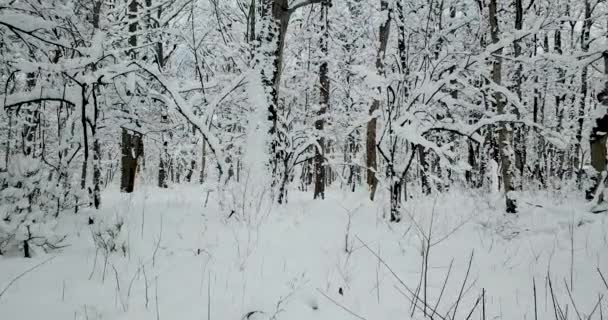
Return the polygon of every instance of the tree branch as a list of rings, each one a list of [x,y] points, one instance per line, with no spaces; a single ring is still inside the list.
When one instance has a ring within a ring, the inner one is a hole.
[[[321,3],[322,2],[326,0],[304,0],[300,2],[295,4],[292,6],[287,10],[288,14],[289,15],[293,14],[296,11],[301,8],[309,5]]]
[[[9,104],[5,104],[4,108],[6,109],[10,109],[26,104],[34,103],[38,103],[47,101],[51,101],[62,102],[73,106],[75,105],[74,103],[63,98],[45,97],[41,97],[43,98],[39,98],[21,101],[16,102]]]

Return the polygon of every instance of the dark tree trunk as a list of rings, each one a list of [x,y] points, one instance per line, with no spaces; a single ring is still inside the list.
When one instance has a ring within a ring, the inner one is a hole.
[[[593,199],[597,191],[605,181],[601,180],[606,171],[606,163],[607,149],[606,144],[608,136],[605,132],[608,132],[608,112],[605,111],[604,115],[600,118],[595,120],[595,124],[591,131],[590,140],[591,162],[592,166],[596,172],[592,177],[592,185],[586,192],[586,198],[589,200]],[[608,80],[604,84],[604,88],[598,95],[598,99],[604,109],[608,108]],[[608,76],[608,51],[603,51],[604,69],[604,74]],[[598,201],[606,201],[603,198],[603,193]]]
[[[143,154],[143,143],[141,135],[124,128],[123,127],[121,137],[121,147],[122,151],[121,162],[121,191],[124,192],[130,193],[134,191],[135,179],[137,171],[138,159]],[[135,47],[137,46],[137,36],[134,34],[138,31],[137,14],[139,4],[137,0],[131,0],[128,6],[129,12],[129,18],[132,22],[129,26],[129,32],[130,34],[128,42],[132,49],[131,53],[132,59],[136,57]],[[128,92],[129,95],[134,95],[134,92]]]
[[[370,192],[370,199],[374,201],[375,193],[377,188],[378,182],[376,175],[377,167],[377,137],[377,117],[373,115],[379,110],[380,105],[380,101],[375,98],[369,110],[369,115],[373,117],[367,124],[366,147],[367,184]],[[391,19],[391,12],[387,0],[381,0],[381,10],[388,12],[387,18],[380,27],[379,32],[380,46],[377,53],[376,64],[377,71],[380,75],[384,75],[384,60],[390,32]]]
[[[420,168],[419,172],[420,174],[422,193],[426,195],[430,195],[432,191],[431,185],[427,175],[430,170],[430,166],[427,160],[425,147],[419,146],[418,148]]]
[[[588,73],[588,65],[584,65],[582,70],[581,79],[581,96],[580,100],[577,120],[578,124],[576,132],[575,152],[573,164],[573,167],[576,173],[577,183],[581,187],[582,181],[582,139],[584,120],[586,105],[586,101],[588,93],[588,85],[587,81]],[[581,48],[583,52],[589,52],[589,42],[591,29],[593,22],[591,18],[591,5],[589,0],[585,0],[584,4],[585,6],[585,17],[581,37]]]
[[[565,77],[566,79],[565,69],[558,67],[558,73],[559,77],[557,94],[555,96],[555,113],[557,116],[557,126],[556,131],[560,132],[563,130],[564,108],[563,104],[566,99],[566,94],[561,91],[565,89],[566,82]],[[554,177],[559,177],[560,181],[563,176],[563,165],[565,158],[565,151],[554,148],[556,156],[552,157],[551,162],[551,170],[548,170],[548,174]],[[561,55],[563,54],[561,25],[560,25],[555,32],[554,37],[554,49],[557,54]]]
[[[199,183],[202,184],[203,184],[205,180],[206,160],[206,143],[207,142],[203,141],[202,150],[201,163],[201,167],[199,179]]]
[[[168,188],[167,178],[168,178],[167,170],[168,154],[168,141],[163,141],[163,145],[160,157],[158,176],[158,187],[163,188]]]
[[[89,153],[89,147],[86,111],[87,102],[86,97],[86,86],[83,85],[81,89],[82,93],[81,120],[82,127],[83,131],[83,142],[84,156],[82,169],[81,180],[81,188],[86,191],[86,185],[88,169]]]
[[[515,166],[519,172],[519,188],[523,187],[524,175],[525,175],[526,151],[526,135],[524,132],[524,127],[520,125],[513,125],[514,131],[514,137],[513,142],[515,153]],[[518,63],[513,81],[514,83],[514,90],[519,100],[522,101],[522,92],[521,88],[523,79],[522,64]],[[522,0],[514,0],[515,10],[515,30],[520,31],[523,27],[523,9],[524,11]],[[522,55],[521,40],[514,40],[514,56],[516,60]],[[515,108],[514,111],[519,119],[521,116]],[[513,173],[512,179],[515,180],[515,173]]]
[[[91,127],[93,140],[93,204],[96,210],[100,208],[101,202],[101,192],[100,188],[101,180],[101,147],[97,130],[97,126],[99,113],[99,109],[97,97],[97,89],[94,85],[93,92],[94,111],[93,118],[93,122]]]
[[[324,165],[325,152],[326,150],[324,134],[325,116],[330,102],[330,83],[328,73],[328,51],[329,29],[328,13],[329,7],[329,0],[323,0],[322,5],[321,21],[323,35],[321,36],[320,45],[321,51],[323,55],[323,60],[321,63],[319,72],[320,92],[320,107],[317,114],[318,118],[315,122],[315,128],[319,137],[317,141],[318,146],[315,150],[314,166],[315,170],[314,198],[325,198],[326,172]]]
[[[121,161],[122,165],[121,170],[121,192],[132,193],[134,190],[135,181],[138,168],[139,159],[144,155],[142,135],[135,132],[131,132],[123,127],[122,132],[122,141],[121,146],[122,154]]]

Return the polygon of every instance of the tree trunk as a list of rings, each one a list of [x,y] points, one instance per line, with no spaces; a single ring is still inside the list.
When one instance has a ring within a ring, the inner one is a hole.
[[[603,183],[602,178],[606,170],[606,165],[607,149],[606,144],[608,136],[605,132],[608,132],[608,81],[605,81],[604,88],[598,95],[598,99],[600,103],[600,108],[604,108],[604,115],[600,118],[596,120],[591,132],[590,139],[591,163],[592,166],[596,172],[592,177],[592,185],[586,192],[586,198],[589,200],[593,199],[598,188],[600,188],[600,184]],[[608,51],[603,51],[604,69],[604,74],[608,76]],[[602,195],[601,201],[605,200]]]
[[[564,126],[563,123],[565,106],[563,106],[566,99],[566,94],[561,91],[565,89],[566,82],[565,78],[566,76],[564,68],[558,68],[558,78],[560,79],[557,84],[558,84],[557,94],[555,96],[555,113],[557,117],[557,126],[556,131],[561,132]],[[552,177],[560,177],[560,182],[563,175],[563,165],[565,157],[565,151],[554,148],[557,155],[557,157],[552,157],[551,166],[550,170],[548,170],[548,174]],[[563,55],[562,42],[561,24],[554,33],[554,49],[557,54]]]
[[[86,86],[83,85],[81,88],[82,93],[81,118],[81,123],[83,131],[83,144],[84,154],[82,170],[81,177],[81,189],[86,191],[86,185],[88,169],[89,151],[88,131],[87,126],[86,108],[87,104],[86,99]]]
[[[99,114],[99,109],[97,97],[98,91],[97,93],[98,87],[94,85],[92,94],[94,103],[93,106],[94,107],[93,122],[91,127],[93,142],[93,204],[96,210],[100,208],[101,202],[101,193],[100,189],[101,179],[101,147],[97,130],[97,126]]]
[[[370,199],[374,200],[378,182],[376,175],[377,167],[377,152],[376,148],[377,138],[377,116],[374,115],[380,106],[380,100],[375,98],[369,110],[369,115],[373,118],[367,123],[366,146],[367,182],[370,192]],[[384,75],[384,59],[390,33],[391,15],[387,0],[381,0],[381,11],[388,11],[387,19],[383,21],[379,31],[379,48],[377,53],[376,66],[377,70],[380,75]]]
[[[586,65],[582,68],[581,81],[581,99],[579,104],[578,117],[577,119],[578,125],[576,133],[575,152],[573,164],[573,167],[576,172],[577,182],[580,188],[582,181],[582,137],[587,95],[588,95],[588,85],[587,81],[588,73],[588,66]],[[585,0],[585,17],[581,37],[581,48],[584,53],[589,52],[589,42],[591,27],[593,23],[591,19],[591,5],[588,0]]]
[[[329,106],[330,98],[330,83],[328,73],[328,51],[329,29],[328,13],[329,7],[329,0],[324,0],[322,3],[321,14],[322,34],[320,42],[320,48],[323,56],[319,71],[320,93],[320,106],[317,115],[318,118],[315,122],[315,128],[319,136],[317,140],[318,145],[315,149],[314,168],[315,170],[314,199],[320,198],[325,199],[326,171],[324,165],[325,152],[326,148],[324,135],[323,131],[325,123],[325,115]]]
[[[430,170],[429,164],[426,158],[426,151],[424,147],[420,146],[419,145],[418,150],[420,169],[419,171],[421,182],[422,193],[425,195],[430,195],[432,191],[429,179],[427,174]]]
[[[287,0],[265,0],[261,2],[260,13],[262,24],[262,29],[258,37],[258,53],[257,60],[261,62],[265,67],[260,68],[262,83],[267,97],[268,107],[268,119],[271,124],[269,132],[269,158],[272,178],[270,188],[279,192],[275,195],[280,204],[284,198],[283,177],[282,170],[287,169],[279,167],[284,163],[286,155],[285,151],[283,147],[285,137],[282,131],[279,114],[280,109],[279,104],[279,98],[280,76],[282,64],[282,51],[284,43],[284,31],[286,31],[289,16],[287,11],[288,5]]]
[[[513,161],[512,157],[513,153],[510,124],[502,123],[499,130],[499,148],[501,167],[501,173],[505,195],[506,213],[517,213],[517,207],[516,201],[513,195],[514,188],[513,183]],[[489,13],[492,43],[497,44],[499,41],[499,30],[497,14],[497,0],[490,0]],[[495,53],[492,72],[492,80],[499,86],[502,80],[502,49],[498,49]],[[505,106],[506,106],[505,97],[499,92],[494,92],[494,101],[496,108],[497,114],[501,115],[506,113]]]
[[[137,153],[140,149],[143,153],[143,143],[141,135],[124,128],[123,127],[121,137],[121,147],[122,151],[121,164],[121,191],[124,192],[130,193],[134,191],[134,186],[137,169],[138,159],[141,154]],[[133,59],[136,57],[135,48],[137,45],[137,37],[135,34],[138,29],[137,17],[138,5],[139,5],[137,0],[131,0],[128,7],[129,11],[129,18],[132,22],[129,26],[129,32],[130,34],[128,42],[132,49],[131,54]],[[128,94],[133,95],[133,92],[128,92]]]
[[[517,124],[518,125],[512,125],[515,129],[513,142],[515,151],[515,166],[519,172],[519,188],[523,187],[525,171],[526,156],[526,135],[524,132],[525,128],[521,125]],[[517,63],[516,71],[514,75],[514,90],[519,100],[522,101],[522,92],[521,88],[522,84],[522,63]],[[515,30],[521,31],[523,27],[523,9],[524,11],[522,0],[514,0],[516,14],[515,15]],[[516,61],[522,55],[521,40],[518,39],[514,41],[514,56]],[[516,115],[520,118],[522,118],[516,108],[515,111]],[[513,174],[512,179],[515,180],[515,175]],[[514,181],[514,188],[516,188]]]
[[[121,161],[122,165],[121,170],[121,192],[132,193],[134,190],[135,181],[138,167],[139,158],[143,156],[143,144],[142,135],[138,133],[132,132],[123,127],[122,132],[122,139],[121,148],[122,152]]]
[[[158,175],[158,187],[161,188],[168,188],[167,178],[168,178],[167,172],[168,154],[167,149],[168,151],[168,141],[164,141],[163,140],[163,145],[160,157]],[[164,136],[163,139],[164,140]]]
[[[205,173],[206,167],[206,143],[207,142],[203,141],[202,149],[201,162],[201,167],[199,179],[199,183],[202,184],[204,183],[205,179],[206,171]]]

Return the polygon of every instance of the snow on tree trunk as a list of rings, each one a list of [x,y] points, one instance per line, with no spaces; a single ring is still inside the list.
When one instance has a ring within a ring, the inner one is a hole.
[[[324,134],[325,119],[330,100],[330,82],[328,74],[328,60],[329,22],[328,18],[329,0],[322,1],[321,15],[322,33],[320,41],[320,47],[323,61],[321,63],[319,71],[320,95],[319,111],[317,113],[318,118],[315,122],[315,128],[319,136],[316,141],[318,145],[315,149],[314,166],[315,178],[313,198],[325,198],[326,173],[326,169],[324,165],[325,151],[326,150]]]
[[[513,175],[514,153],[512,146],[512,130],[510,125],[504,122],[500,124],[498,138],[500,159],[501,169],[501,173],[505,197],[506,213],[517,213],[517,204],[514,195]],[[489,14],[492,42],[497,45],[500,41],[499,34],[499,29],[497,13],[497,0],[490,0],[489,10]],[[502,48],[494,51],[494,60],[492,63],[492,80],[496,85],[500,85],[502,81],[502,55],[503,51]],[[496,109],[497,115],[502,115],[507,114],[505,96],[501,93],[495,90],[494,95],[494,101]]]
[[[377,136],[378,117],[377,113],[380,107],[380,101],[376,97],[368,111],[371,118],[367,124],[366,147],[367,184],[369,188],[370,195],[370,199],[374,200],[378,182],[376,175],[378,167],[377,160],[377,141],[376,134]],[[376,69],[379,75],[384,75],[384,60],[389,38],[391,22],[392,19],[388,1],[386,0],[380,0],[381,11],[385,12],[386,16],[379,29],[379,46],[376,58]]]

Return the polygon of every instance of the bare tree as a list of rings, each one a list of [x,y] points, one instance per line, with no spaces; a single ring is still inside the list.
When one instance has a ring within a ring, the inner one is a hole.
[[[121,137],[121,192],[132,193],[135,187],[135,181],[138,169],[138,164],[144,153],[142,134],[130,128],[123,127]],[[130,34],[128,42],[131,48],[131,55],[134,60],[137,56],[136,49],[138,41],[137,35],[138,27],[137,13],[140,5],[137,0],[131,0],[128,7],[129,11],[129,18],[131,22],[129,25],[129,32]],[[131,95],[136,95],[136,92],[130,92]]]
[[[315,169],[314,198],[325,198],[326,170],[324,165],[325,151],[325,140],[323,131],[325,123],[325,119],[330,100],[330,82],[328,74],[328,57],[329,25],[328,13],[330,0],[325,0],[322,2],[321,15],[321,27],[322,33],[320,41],[320,46],[323,61],[320,63],[319,76],[320,104],[315,123],[315,128],[318,132],[319,136],[317,140],[317,146],[315,149]]]
[[[514,189],[513,180],[513,159],[512,136],[512,130],[510,124],[504,122],[500,124],[498,139],[501,168],[501,174],[505,195],[506,213],[517,213],[517,205],[513,193]],[[500,40],[500,34],[497,13],[497,0],[490,0],[489,9],[489,16],[492,42],[497,45]],[[493,53],[494,59],[492,62],[492,81],[497,85],[501,85],[502,79],[502,60],[503,49],[501,47]],[[506,100],[504,96],[501,92],[495,91],[493,96],[497,114],[502,115],[507,113],[506,106]]]
[[[376,113],[380,107],[380,100],[375,98],[369,110],[369,114],[371,118],[367,124],[366,146],[367,183],[370,193],[370,200],[374,199],[378,183],[376,175],[378,167],[377,160],[377,130],[378,116]],[[384,61],[390,33],[390,29],[392,17],[392,9],[389,8],[389,4],[387,0],[381,0],[380,3],[382,11],[387,11],[386,19],[382,23],[379,30],[379,45],[376,58],[376,67],[377,71],[380,75],[384,75]]]

